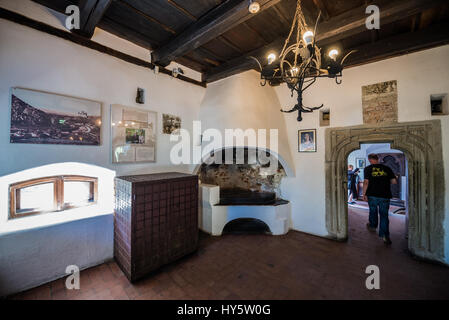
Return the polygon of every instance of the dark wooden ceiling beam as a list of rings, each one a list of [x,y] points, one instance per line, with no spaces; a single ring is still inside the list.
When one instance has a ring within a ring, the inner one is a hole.
[[[366,8],[364,5],[358,8],[332,18],[318,26],[317,39],[319,45],[322,46],[332,43],[354,34],[366,31],[365,23],[367,16],[365,12]],[[265,57],[268,51],[267,48],[271,51],[279,52],[284,42],[277,40],[270,44],[255,50],[249,54],[236,58],[208,72],[205,76],[205,81],[212,82],[257,67],[257,63],[246,57],[251,56],[261,57],[261,61],[265,61]],[[417,14],[429,8],[442,4],[446,0],[409,0],[405,1],[397,0],[393,2],[381,2],[385,4],[381,6],[381,24],[387,24],[400,19]],[[379,1],[375,2],[379,4]]]
[[[104,15],[109,6],[112,2],[112,0],[81,0],[79,5],[80,7],[80,29],[78,30],[74,29],[73,32],[77,33],[90,39],[93,35],[96,27]]]
[[[232,28],[246,21],[252,17],[248,10],[248,0],[228,0],[198,20],[184,32],[177,36],[172,41],[153,52],[153,61],[161,65],[166,65],[180,57],[221,35]],[[280,2],[282,0],[258,0],[261,4],[261,12]]]

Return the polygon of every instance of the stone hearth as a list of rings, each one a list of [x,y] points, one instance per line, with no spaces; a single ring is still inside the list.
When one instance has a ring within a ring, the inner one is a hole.
[[[262,221],[268,226],[272,235],[282,235],[288,232],[291,219],[291,207],[289,201],[282,199],[280,188],[282,179],[287,175],[280,162],[268,152],[263,156],[271,157],[271,161],[276,161],[276,165],[264,164],[246,148],[233,148],[233,163],[225,163],[224,152],[217,157],[222,158],[222,164],[210,164],[207,160],[201,166],[199,170],[202,210],[200,217],[200,227],[203,231],[216,236],[221,235],[226,225],[230,222],[239,219],[253,219]],[[239,151],[243,161],[237,161]]]

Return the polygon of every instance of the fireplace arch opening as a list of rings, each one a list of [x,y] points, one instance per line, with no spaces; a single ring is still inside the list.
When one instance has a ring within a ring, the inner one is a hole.
[[[252,218],[238,218],[227,223],[223,229],[223,234],[271,234],[270,228],[266,223],[261,220]]]
[[[218,236],[222,234],[225,227],[229,222],[240,219],[255,219],[261,221],[268,226],[270,233],[274,235],[287,234],[291,224],[291,206],[289,201],[283,198],[281,184],[283,179],[290,175],[291,171],[285,166],[285,162],[276,154],[266,149],[261,149],[246,147],[236,147],[213,151],[196,170],[200,180],[201,196],[201,203],[200,228],[207,233]],[[253,227],[249,227],[245,232],[250,233]]]

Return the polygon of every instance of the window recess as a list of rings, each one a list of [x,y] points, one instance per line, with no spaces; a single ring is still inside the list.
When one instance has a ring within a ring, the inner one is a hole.
[[[60,212],[69,209],[83,207],[96,204],[98,200],[98,179],[93,177],[77,176],[57,176],[34,179],[10,185],[9,189],[10,199],[10,207],[9,220],[27,216],[36,215],[53,212]]]

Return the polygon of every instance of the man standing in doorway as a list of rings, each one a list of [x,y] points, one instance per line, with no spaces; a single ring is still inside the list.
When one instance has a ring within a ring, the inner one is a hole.
[[[367,157],[371,165],[364,169],[364,174],[363,199],[368,202],[369,208],[369,221],[366,227],[371,231],[376,231],[379,224],[379,235],[387,246],[391,244],[389,229],[389,215],[390,201],[392,197],[391,188],[391,184],[398,184],[397,180],[392,170],[388,167],[379,163],[379,158],[377,154],[371,154]],[[380,225],[379,222],[379,215],[380,217]]]

